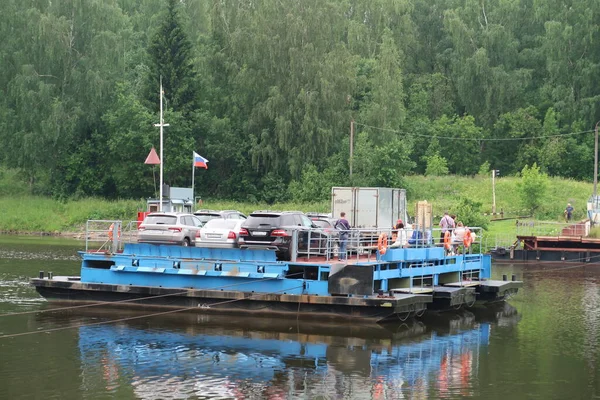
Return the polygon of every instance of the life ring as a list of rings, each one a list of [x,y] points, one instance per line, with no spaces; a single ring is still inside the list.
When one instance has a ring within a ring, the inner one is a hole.
[[[446,231],[444,235],[444,247],[446,250],[450,250],[452,246],[451,243],[451,235],[449,231]]]
[[[387,233],[383,232],[384,233],[381,233],[378,239],[377,246],[378,252],[379,250],[380,255],[384,255],[386,253],[388,245],[388,237]]]
[[[111,223],[111,224],[108,230],[108,236],[109,240],[113,240],[114,236],[113,234],[114,228],[114,223]],[[121,234],[121,228],[120,225],[117,234],[117,238],[120,238]]]
[[[463,241],[464,247],[467,248],[472,244],[473,240],[471,233],[469,229],[466,229],[466,230]]]

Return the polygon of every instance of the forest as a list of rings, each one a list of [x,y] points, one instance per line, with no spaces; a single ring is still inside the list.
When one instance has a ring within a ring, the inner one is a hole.
[[[511,176],[535,164],[547,175],[589,181],[593,178],[594,129],[599,118],[600,68],[599,4],[595,0],[4,0],[0,32],[4,39],[0,51],[0,173],[16,170],[33,194],[58,198],[143,198],[155,195],[157,168],[143,163],[152,147],[159,149],[159,81],[164,89],[164,181],[171,186],[191,186],[193,151],[209,159],[208,169],[195,170],[195,192],[203,197],[272,203],[292,199],[301,201],[327,199],[332,185],[403,187],[410,175],[473,175],[494,169]],[[353,127],[353,154],[350,158],[351,120]]]

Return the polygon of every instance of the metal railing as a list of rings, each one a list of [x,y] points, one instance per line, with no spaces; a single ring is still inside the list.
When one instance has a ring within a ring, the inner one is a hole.
[[[342,231],[328,231],[318,228],[300,228],[291,231],[291,238],[290,249],[291,261],[297,261],[299,257],[308,260],[314,259],[323,260],[349,259],[374,260],[377,256],[380,237],[384,240],[386,248],[413,248],[444,247],[444,241],[439,228],[431,229],[422,229],[416,227],[397,230],[389,228],[383,229],[363,229],[353,228],[346,232],[347,236],[344,240]],[[102,220],[89,220],[86,224],[86,252],[116,253],[122,251],[125,243],[137,242],[138,221]],[[468,253],[477,253],[482,251],[482,229],[478,227],[468,227],[474,238],[471,246],[465,249],[462,238],[452,237],[447,254]]]
[[[346,246],[342,246],[342,238],[339,233],[327,234],[322,229],[309,229],[296,231],[292,238],[295,245],[290,246],[296,250],[296,254],[292,254],[292,261],[296,261],[298,257],[304,257],[309,260],[316,257],[330,259],[366,258],[367,260],[376,257],[380,236],[385,233],[385,248],[413,248],[444,247],[445,245],[441,229],[417,229],[409,229],[397,230],[389,228],[385,229],[357,229],[353,228],[347,232]],[[465,248],[464,241],[464,236],[451,234],[447,254],[479,253],[483,250],[482,239],[482,227],[467,227],[473,239],[471,245]]]
[[[500,233],[492,235],[484,233],[482,244],[482,252],[488,251],[492,249],[498,249],[502,248],[507,249],[513,246],[516,242],[516,238],[515,234],[507,233]]]
[[[85,245],[85,252],[115,253],[122,251],[124,243],[137,241],[137,221],[124,222],[119,220],[89,220],[86,222]]]
[[[589,222],[577,223],[565,223],[528,220],[520,220],[516,222],[516,235],[519,236],[587,236],[589,233],[590,226]]]

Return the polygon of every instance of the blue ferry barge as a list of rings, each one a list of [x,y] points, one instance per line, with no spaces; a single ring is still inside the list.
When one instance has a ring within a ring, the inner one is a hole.
[[[419,316],[428,309],[439,310],[472,306],[476,303],[501,301],[518,291],[523,283],[515,280],[491,281],[491,257],[469,248],[462,254],[449,254],[442,246],[431,243],[409,248],[387,248],[384,254],[375,248],[359,243],[352,248],[352,256],[342,262],[330,258],[329,253],[312,255],[308,254],[294,256],[292,261],[277,261],[275,250],[266,248],[219,249],[136,243],[123,243],[119,228],[108,248],[90,250],[86,241],[86,250],[79,253],[82,260],[80,276],[54,276],[42,273],[30,282],[42,296],[52,302],[99,303],[103,306],[155,308],[170,312],[188,311],[206,313],[280,316],[304,319],[314,319],[381,322]]]

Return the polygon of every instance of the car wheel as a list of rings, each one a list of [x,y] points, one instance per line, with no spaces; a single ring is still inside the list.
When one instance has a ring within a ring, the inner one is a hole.
[[[182,244],[185,248],[186,247],[190,246],[190,242],[189,238],[184,238],[184,242],[183,240]]]
[[[277,251],[276,253],[276,257],[277,261],[291,261],[291,254],[289,250],[284,250],[286,251]]]

